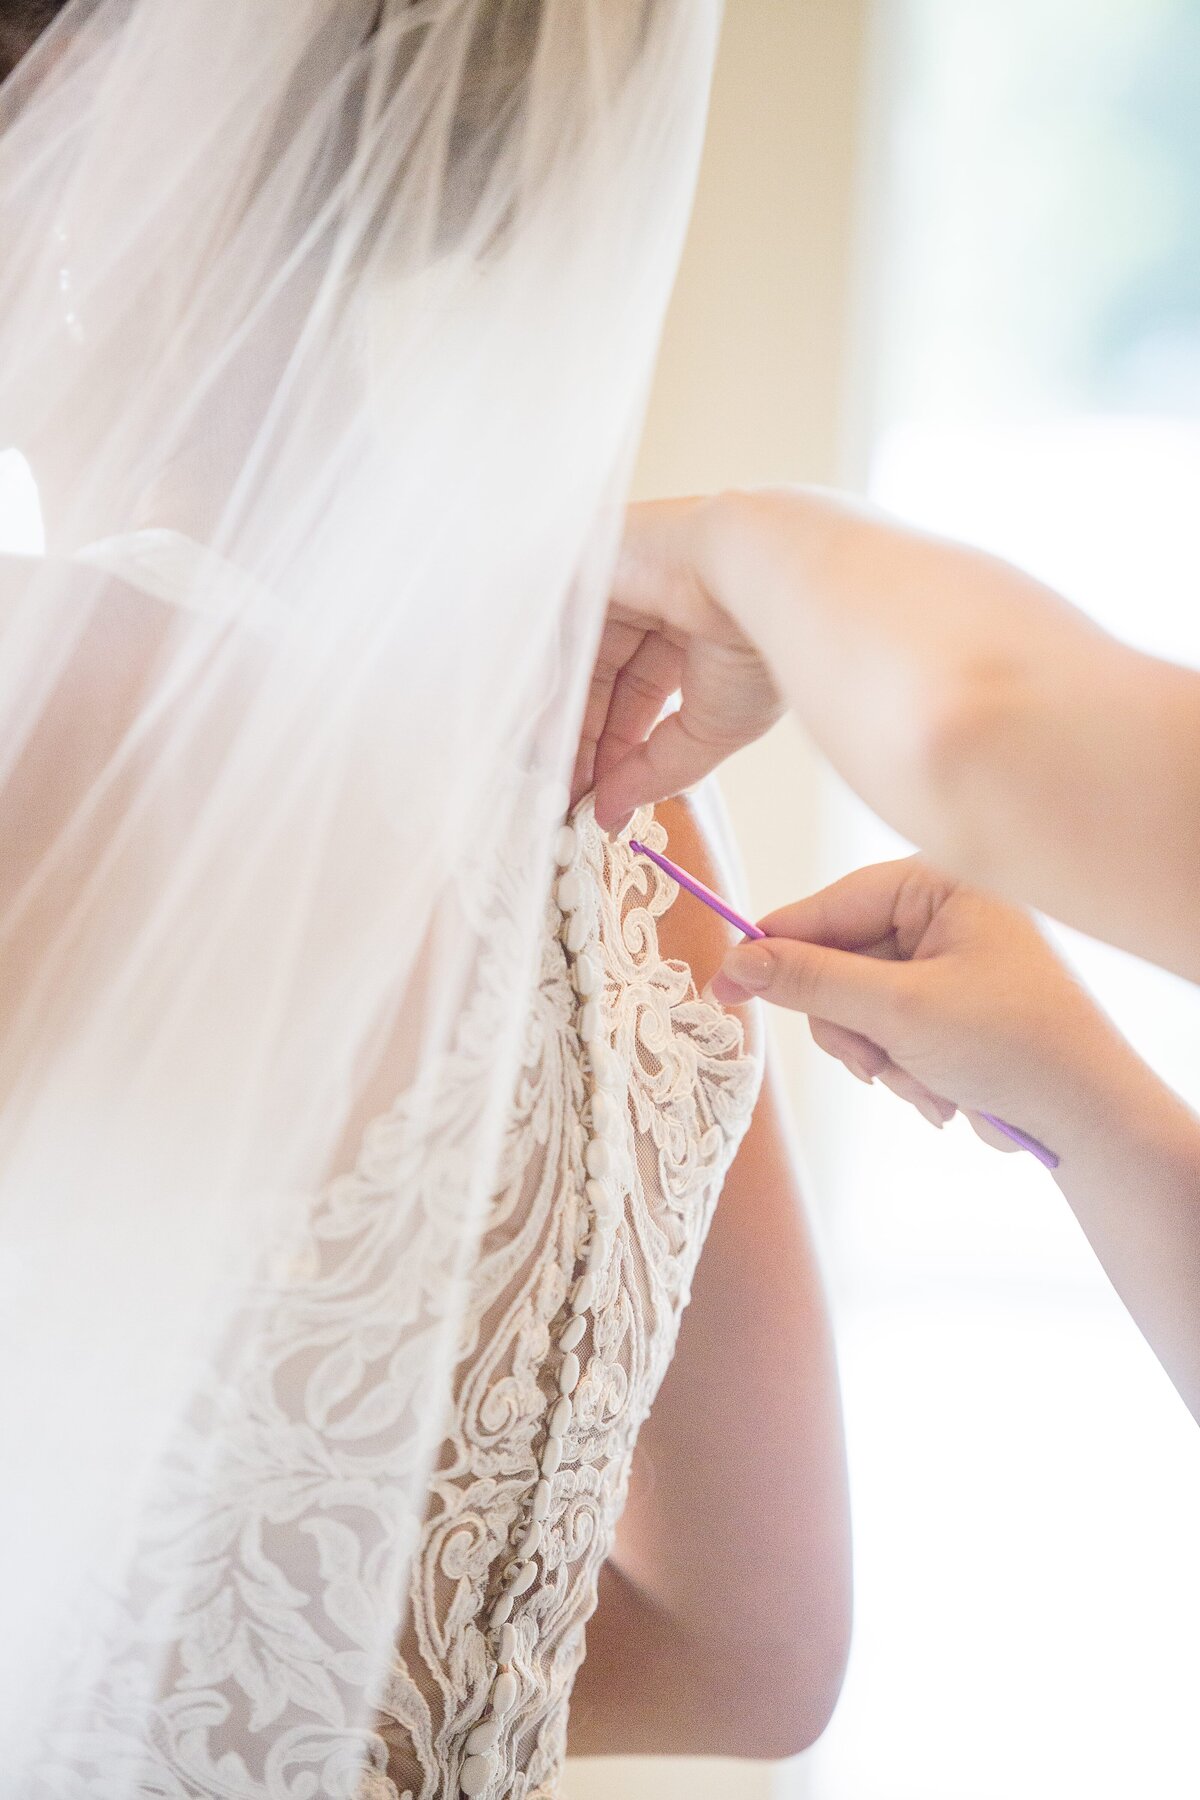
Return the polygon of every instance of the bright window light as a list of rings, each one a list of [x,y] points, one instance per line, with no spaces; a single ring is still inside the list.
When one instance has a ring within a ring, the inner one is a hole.
[[[844,1701],[826,1738],[778,1788],[792,1800],[1195,1800],[1200,1784],[1195,1720],[1200,1683],[1200,1434],[1118,1303],[1050,1180],[1026,1159],[989,1155],[958,1121],[940,1136],[884,1096],[847,1084],[821,1165],[836,1172],[833,1210],[858,1571],[857,1634]],[[872,486],[880,502],[914,521],[997,550],[1063,590],[1121,637],[1200,667],[1200,12],[1189,0],[905,0],[889,63],[893,108],[883,210],[888,244],[873,305],[881,339]],[[1064,932],[1069,954],[1143,1052],[1195,1104],[1200,1104],[1200,995],[1157,970]],[[833,818],[839,867],[895,853],[895,841],[844,797]]]

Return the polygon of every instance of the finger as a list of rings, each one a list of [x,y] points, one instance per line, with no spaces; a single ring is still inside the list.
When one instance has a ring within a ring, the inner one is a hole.
[[[662,720],[644,742],[596,778],[595,818],[604,830],[620,830],[637,808],[679,795],[714,770],[728,752],[721,746],[692,735],[683,709]]]
[[[670,699],[678,692],[683,661],[681,648],[658,632],[647,633],[613,680],[607,715],[597,746],[594,774],[597,780],[648,739]]]
[[[844,1063],[849,1070],[864,1081],[871,1081],[887,1067],[889,1060],[885,1052],[866,1037],[825,1020],[810,1018],[810,1030],[814,1043],[827,1054]]]
[[[607,720],[616,681],[621,671],[636,655],[646,635],[645,627],[611,614],[605,625],[597,651],[580,733],[580,742],[572,785],[572,804],[590,790],[594,783],[596,754]]]
[[[692,639],[682,648],[679,678],[680,708],[657,724],[646,739],[610,766],[597,764],[596,817],[603,828],[614,830],[638,807],[677,795],[703,778],[731,754],[765,733],[783,713],[783,703],[765,666],[748,645]]]
[[[956,1115],[957,1107],[896,1066],[880,1048],[859,1035],[824,1021],[810,1020],[811,1035],[816,1044],[839,1061],[860,1080],[870,1085],[877,1080],[921,1114],[930,1123],[940,1129]]]
[[[712,984],[716,998],[729,1005],[755,994],[774,1003],[850,1029],[884,1048],[894,1036],[903,981],[910,972],[908,966],[803,942],[769,938],[732,948]]]
[[[923,1084],[903,1070],[890,1064],[877,1078],[898,1097],[914,1107],[929,1122],[939,1129],[953,1118],[957,1109],[953,1104],[936,1095]]]
[[[921,864],[914,856],[857,870],[811,896],[775,910],[758,923],[771,938],[802,939],[811,943],[846,950],[864,950],[892,937],[896,906],[909,884],[920,876]]]

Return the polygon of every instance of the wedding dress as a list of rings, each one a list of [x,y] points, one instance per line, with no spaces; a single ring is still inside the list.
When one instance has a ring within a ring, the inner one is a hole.
[[[751,1115],[759,1065],[744,1053],[739,1022],[697,994],[688,969],[659,955],[656,924],[678,890],[657,869],[599,831],[586,804],[562,839],[559,897],[548,909],[518,1091],[505,1138],[502,1186],[493,1198],[464,1323],[452,1410],[430,1483],[430,1501],[410,1576],[408,1625],[383,1695],[381,1729],[396,1789],[419,1800],[464,1793],[542,1800],[555,1792],[565,1750],[571,1685],[585,1652],[585,1629],[626,1493],[634,1444],[669,1363],[693,1271],[726,1170]],[[563,930],[583,911],[598,958],[601,1037],[584,1046]],[[358,1169],[339,1189],[342,1205],[387,1203],[390,1120],[385,1116],[369,1132]],[[577,1269],[586,1268],[592,1241],[603,1247],[581,1336],[567,1336],[580,1363],[568,1404],[560,1393],[561,1343]],[[596,1224],[586,1198],[598,1117],[612,1146],[613,1219]],[[532,1559],[535,1571],[510,1611],[502,1598],[515,1544]],[[492,1729],[497,1662],[515,1676],[513,1703]],[[633,830],[653,846],[665,847],[666,833],[643,813]],[[567,1415],[549,1476],[543,1474],[551,1427]],[[499,1632],[513,1634],[497,1655]]]
[[[413,1527],[404,1627],[380,1694],[375,1741],[357,1800],[437,1800],[456,1794],[550,1800],[565,1757],[569,1703],[603,1562],[613,1547],[637,1436],[665,1374],[714,1205],[753,1108],[760,1072],[735,1018],[697,993],[689,968],[660,954],[657,923],[679,897],[674,882],[628,847],[630,836],[664,850],[668,835],[647,809],[615,841],[599,830],[586,800],[560,830],[499,1169],[462,1315],[450,1407],[432,1465],[423,1519],[376,1513],[378,1535]],[[371,1372],[397,1345],[394,1284],[372,1254],[373,1239],[403,1183],[415,1133],[445,1132],[446,1118],[413,1118],[421,1098],[407,1092],[365,1128],[356,1161],[310,1202],[307,1250],[265,1272],[275,1298],[254,1385],[209,1393],[176,1457],[171,1485],[156,1513],[156,1573],[110,1646],[102,1709],[82,1754],[78,1735],[64,1734],[62,1770],[45,1769],[46,1792],[87,1793],[133,1753],[136,1792],[250,1794],[252,1777],[230,1746],[245,1736],[267,1739],[290,1697],[303,1695],[310,1741],[322,1726],[335,1741],[341,1718],[328,1667],[367,1646],[373,1621],[362,1569],[365,1523],[340,1524],[308,1450],[333,1427],[344,1479],[370,1460],[388,1396]],[[172,603],[186,604],[199,551],[177,534],[153,532],[87,548],[81,557]],[[216,1411],[228,1435],[252,1445],[256,1488],[225,1528],[213,1516],[204,1449]],[[206,1574],[186,1607],[171,1611],[170,1659],[180,1675],[148,1730],[139,1714],[150,1657],[163,1657],[162,1599],[193,1580],[196,1529],[208,1534]],[[312,1567],[283,1584],[266,1576],[272,1529],[281,1518],[313,1541]],[[455,1058],[485,1056],[497,1026],[486,995],[460,1021]],[[434,1182],[455,1180],[453,1153],[429,1160]],[[286,1758],[274,1743],[275,1773],[285,1796]],[[329,1784],[343,1753],[335,1748],[321,1769]],[[156,1754],[129,1748],[148,1735]],[[497,1707],[500,1680],[512,1697]]]

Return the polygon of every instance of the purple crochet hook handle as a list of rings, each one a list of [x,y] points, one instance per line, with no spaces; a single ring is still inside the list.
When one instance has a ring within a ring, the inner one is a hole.
[[[665,856],[636,840],[630,840],[630,847],[634,853],[647,857],[680,886],[744,934],[747,939],[760,940],[767,935],[757,926],[743,917],[719,896]],[[1057,1169],[1060,1160],[1056,1154],[1036,1139],[991,1113],[981,1112],[979,1116],[1021,1149],[1032,1155],[1047,1169]]]
[[[1059,1157],[1038,1140],[989,1112],[981,1111],[979,1116],[1020,1148],[1031,1154],[1046,1168],[1051,1170],[1058,1169],[1060,1162]]]
[[[744,918],[720,897],[665,856],[636,840],[630,839],[630,848],[637,854],[643,855],[653,862],[682,888],[691,894],[752,940],[761,940],[767,935],[756,925]]]

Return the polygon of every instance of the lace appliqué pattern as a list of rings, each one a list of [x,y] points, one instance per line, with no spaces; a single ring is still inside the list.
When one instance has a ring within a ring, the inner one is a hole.
[[[539,1439],[554,1392],[550,1326],[562,1310],[583,1237],[588,1067],[556,909],[549,909],[523,1042],[521,1068],[478,1254],[465,1274],[471,1297],[424,1295],[421,1318],[398,1317],[397,1194],[422,1189],[401,1229],[438,1237],[437,1263],[453,1275],[457,1240],[475,1241],[471,1193],[477,1120],[427,1116],[413,1091],[367,1129],[356,1165],[310,1203],[297,1256],[276,1270],[237,1383],[205,1398],[181,1435],[173,1487],[157,1507],[141,1564],[143,1592],[117,1596],[89,1716],[60,1722],[37,1793],[55,1800],[94,1800],[106,1792],[190,1800],[451,1800],[495,1675],[485,1630],[506,1548],[538,1477]],[[573,873],[601,962],[607,1038],[591,1055],[614,1058],[626,1104],[613,1173],[623,1204],[578,1355],[582,1366],[539,1553],[539,1577],[512,1612],[516,1700],[504,1719],[488,1799],[541,1800],[555,1790],[565,1754],[568,1705],[603,1564],[624,1502],[635,1441],[669,1363],[691,1279],[723,1179],[752,1113],[760,1075],[735,1020],[698,996],[688,968],[660,957],[656,925],[678,891],[664,874],[600,832],[587,805],[576,812]],[[424,1518],[416,1518],[388,1472],[415,1455],[406,1417],[418,1386],[437,1379],[453,1398],[441,1441],[423,1448],[431,1469]],[[463,1094],[503,1022],[484,983],[459,1036]],[[364,1675],[400,1613],[404,1622],[372,1732],[356,1725]],[[464,1323],[449,1356],[437,1330],[441,1305]],[[657,849],[666,846],[665,830],[643,813],[633,831]],[[210,1467],[205,1446],[217,1436],[226,1448],[220,1469]],[[284,1712],[307,1722],[278,1729]]]
[[[697,995],[688,968],[660,957],[656,924],[679,890],[651,864],[604,837],[585,807],[574,820],[582,904],[595,906],[611,1052],[624,1072],[628,1130],[617,1177],[624,1201],[613,1255],[598,1288],[591,1329],[580,1347],[582,1372],[542,1544],[540,1580],[515,1611],[518,1699],[505,1721],[498,1778],[486,1793],[530,1799],[555,1790],[564,1755],[570,1691],[585,1650],[585,1629],[625,1497],[634,1444],[670,1361],[680,1318],[720,1186],[753,1110],[760,1069],[744,1052],[739,1022]],[[490,1669],[484,1630],[496,1571],[525,1496],[537,1478],[538,1434],[552,1390],[551,1325],[563,1305],[583,1226],[585,1072],[564,955],[550,922],[547,927],[522,1076],[508,1133],[505,1182],[495,1198],[474,1283],[471,1330],[456,1372],[454,1413],[431,1482],[431,1500],[410,1583],[410,1617],[385,1701],[383,1729],[398,1793],[425,1800],[456,1794],[466,1740],[484,1712]],[[631,830],[655,848],[666,847],[666,831],[643,815]]]

